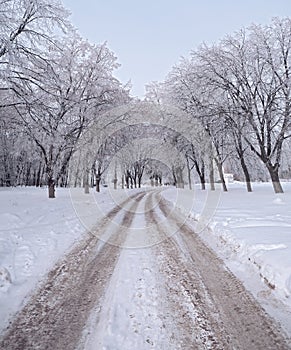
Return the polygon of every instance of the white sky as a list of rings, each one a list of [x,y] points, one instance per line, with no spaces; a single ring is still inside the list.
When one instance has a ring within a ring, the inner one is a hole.
[[[291,0],[146,0],[62,0],[64,5],[72,13],[71,20],[83,37],[96,44],[107,41],[109,48],[114,52],[122,66],[114,74],[124,83],[130,80],[133,85],[132,94],[141,97],[144,93],[144,85],[152,81],[159,81],[163,80],[174,64],[179,62],[180,56],[187,56],[191,50],[196,48],[203,42],[209,43],[218,41],[226,35],[254,23],[268,24],[273,16],[283,17],[291,16]]]

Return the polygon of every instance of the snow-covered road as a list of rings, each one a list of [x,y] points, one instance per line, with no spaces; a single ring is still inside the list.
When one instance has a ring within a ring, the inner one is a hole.
[[[135,193],[111,210],[104,219],[100,221],[97,231],[86,236],[74,246],[72,250],[60,260],[24,307],[18,314],[4,335],[0,344],[0,349],[87,349],[106,349],[110,350],[149,349],[290,349],[290,343],[285,339],[282,331],[247,291],[239,280],[227,269],[223,263],[192,230],[181,213],[176,211],[160,194],[161,190],[152,190]]]

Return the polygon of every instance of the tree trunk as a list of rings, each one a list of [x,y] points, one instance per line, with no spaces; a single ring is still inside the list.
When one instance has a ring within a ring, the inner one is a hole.
[[[209,165],[210,166],[209,173],[210,186],[210,190],[213,191],[215,190],[214,173],[213,162],[213,160],[211,157]]]
[[[206,183],[205,179],[205,175],[204,174],[200,174],[202,175],[199,175],[201,186],[201,190],[205,190],[206,188],[205,183]]]
[[[114,190],[117,190],[117,182],[118,184],[117,173],[116,164],[115,164],[114,179],[113,181],[114,185]]]
[[[94,188],[94,180],[95,174],[94,169],[91,169],[90,182],[90,188]]]
[[[48,181],[48,197],[51,198],[55,198],[55,181],[51,178],[49,178]]]
[[[240,156],[240,160],[243,172],[244,172],[245,180],[247,188],[248,193],[249,192],[252,192],[252,188],[250,176],[249,172],[247,167],[243,156]]]
[[[159,183],[158,182],[158,177],[159,176],[155,175],[155,179],[154,186],[157,187],[158,187]]]
[[[100,187],[101,177],[98,175],[96,175],[96,192],[100,192]]]
[[[189,189],[192,190],[191,174],[191,170],[190,168],[188,156],[187,158],[186,156],[187,164],[188,179],[189,185]]]
[[[181,168],[179,166],[176,170],[176,181],[177,179],[176,187],[178,188],[182,188],[183,190],[184,186],[183,173]]]
[[[85,171],[84,180],[84,192],[85,194],[89,194],[89,175],[88,170]]]
[[[266,164],[266,166],[269,172],[272,182],[273,188],[275,193],[282,193],[284,192],[282,186],[280,182],[279,175],[279,166],[274,166],[270,164]]]
[[[129,189],[130,187],[129,181],[130,179],[128,175],[127,174],[125,178],[126,184],[126,188]]]
[[[41,172],[42,166],[41,162],[40,162],[36,176],[36,180],[35,185],[36,187],[40,187],[41,179]]]
[[[194,159],[194,164],[195,168],[200,180],[201,188],[203,190],[207,189],[206,188],[205,171],[205,165],[203,160],[201,160],[201,167],[200,169],[198,161]],[[214,183],[214,178],[213,181]]]
[[[45,182],[44,177],[45,179],[45,165],[43,165],[41,174],[40,179],[40,187],[42,187]]]
[[[73,187],[76,188],[78,183],[78,173],[76,173],[75,176],[74,183]]]
[[[219,176],[221,181],[222,187],[224,192],[227,192],[227,188],[223,172],[223,168],[221,162],[220,163],[217,159],[216,161],[217,167],[218,168]]]
[[[174,167],[172,167],[172,171],[173,181],[173,185],[177,187],[177,179]]]
[[[138,179],[138,187],[141,188],[141,186],[142,176],[139,176]]]
[[[123,190],[125,186],[124,175],[122,175],[121,184],[122,182],[122,188]]]
[[[31,167],[31,163],[29,163],[31,162],[27,163],[26,168],[27,166],[26,170],[25,177],[25,186],[29,186],[30,185],[30,181]]]
[[[74,183],[73,187],[75,188],[78,186],[78,182],[80,186],[79,180],[80,166],[80,161],[79,159],[76,171],[74,175]]]

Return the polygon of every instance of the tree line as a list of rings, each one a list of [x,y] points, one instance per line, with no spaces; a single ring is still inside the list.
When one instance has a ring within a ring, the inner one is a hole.
[[[163,82],[148,84],[145,102],[130,96],[130,86],[122,85],[114,76],[114,70],[119,67],[115,55],[105,44],[93,45],[79,35],[68,19],[69,14],[59,1],[43,0],[0,0],[0,186],[48,186],[49,197],[55,197],[55,186],[84,186],[86,191],[92,185],[99,191],[102,178],[108,170],[115,188],[119,180],[123,187],[141,187],[143,175],[147,175],[152,184],[159,185],[164,181],[183,188],[186,181],[191,189],[193,175],[199,179],[202,190],[210,182],[210,189],[214,191],[217,173],[223,188],[227,190],[226,172],[232,172],[236,179],[245,181],[248,191],[252,191],[252,181],[271,179],[275,193],[284,192],[279,178],[290,178],[291,171],[290,156],[290,80],[291,20],[274,18],[270,25],[254,25],[226,37],[216,44],[210,45],[203,44],[174,66]],[[149,115],[153,116],[150,122],[145,123]]]
[[[190,57],[182,59],[171,71],[163,83],[155,83],[148,86],[148,94],[150,99],[154,99],[160,103],[172,103],[179,107],[193,118],[199,120],[203,128],[203,132],[208,134],[212,142],[211,158],[208,167],[210,174],[213,161],[217,167],[224,190],[227,190],[223,174],[223,165],[236,174],[239,179],[243,173],[248,192],[252,190],[251,182],[263,178],[266,173],[271,180],[276,193],[283,192],[279,176],[290,178],[291,170],[289,158],[291,129],[290,105],[291,31],[291,22],[290,18],[279,19],[275,17],[269,25],[254,25],[226,37],[218,43],[211,45],[204,44],[191,52]],[[196,147],[188,149],[185,155],[201,176],[205,168],[206,160],[202,145],[202,158],[200,148],[196,142]]]
[[[129,100],[129,89],[121,84],[112,74],[118,66],[117,59],[105,44],[93,45],[79,35],[68,19],[68,14],[60,2],[47,0],[0,0],[0,109],[0,186],[27,185],[48,185],[50,197],[54,197],[55,185],[66,186],[68,167],[76,148],[77,143],[86,130],[99,121],[104,124],[104,113],[109,109],[125,103]]]

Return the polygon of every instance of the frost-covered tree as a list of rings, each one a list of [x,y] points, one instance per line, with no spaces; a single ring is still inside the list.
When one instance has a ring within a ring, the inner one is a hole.
[[[274,19],[270,25],[264,26],[255,25],[226,38],[215,45],[210,46],[204,45],[192,52],[189,59],[182,59],[179,65],[174,68],[167,78],[164,87],[169,100],[175,103],[187,113],[202,122],[212,141],[214,159],[223,182],[222,166],[225,159],[232,157],[238,157],[245,177],[248,191],[251,191],[250,181],[251,176],[246,157],[250,157],[250,152],[262,162],[268,172],[273,184],[274,191],[279,193],[283,191],[280,181],[279,176],[284,144],[290,136],[290,77],[291,19]]]
[[[79,141],[86,131],[96,124],[96,120],[105,119],[105,123],[99,125],[100,131],[107,122],[106,112],[129,101],[128,87],[123,87],[113,75],[113,70],[117,68],[116,57],[105,45],[92,45],[78,36],[75,31],[66,20],[67,14],[59,1],[35,0],[22,0],[18,1],[10,0],[1,1],[0,19],[0,103],[1,117],[5,115],[1,127],[1,143],[6,148],[1,157],[5,159],[12,154],[12,130],[33,145],[36,155],[33,167],[42,170],[37,172],[45,177],[45,182],[49,188],[49,197],[53,198],[55,194],[55,185],[66,186],[68,181],[68,165],[77,147]],[[31,174],[32,165],[22,151],[22,165],[28,168]],[[4,179],[12,172],[7,167],[3,167]],[[5,130],[10,129],[9,136]],[[109,123],[115,123],[113,118]],[[70,33],[65,35],[65,30]]]
[[[0,0],[0,58],[5,57],[1,64],[8,64],[17,60],[19,56],[38,55],[40,52],[40,48],[45,42],[53,43],[54,35],[59,28],[63,30],[69,25],[66,20],[68,13],[64,8],[59,0]]]
[[[209,174],[209,178],[212,190],[214,190],[214,175],[213,162],[215,161],[224,191],[227,190],[224,178],[223,169],[223,164],[228,156],[228,145],[229,139],[225,137],[227,129],[224,120],[218,110],[214,108],[215,102],[219,97],[214,91],[209,91],[205,85],[198,79],[199,73],[191,60],[183,59],[180,65],[173,68],[165,82],[165,99],[174,103],[182,109],[187,115],[191,117],[192,129],[189,120],[185,120],[185,124],[184,129],[190,129],[189,137],[193,147],[188,147],[187,154],[187,159],[192,161],[202,183],[202,188],[204,188],[205,178],[205,165]],[[201,143],[201,136],[203,136],[203,140]],[[183,126],[183,119],[181,123]]]
[[[243,129],[243,138],[254,154],[264,163],[272,181],[275,193],[283,192],[279,177],[283,146],[285,140],[290,137],[290,54],[291,42],[290,38],[291,28],[291,19],[274,19],[271,25],[265,26],[254,25],[247,30],[243,30],[212,47],[205,46],[193,54],[204,74],[204,78],[208,85],[225,91],[235,103],[233,107],[233,113],[228,116],[233,128],[240,129],[242,124],[237,123],[237,116],[241,114],[247,123],[247,128]]]
[[[15,91],[15,86],[13,82],[17,80],[19,84],[29,84],[30,80],[37,81],[34,66],[48,60],[47,47],[57,45],[58,33],[63,32],[70,27],[66,19],[68,14],[59,1],[34,0],[2,0],[0,4],[0,90],[1,145],[5,150],[2,155],[4,164],[9,157],[9,175],[7,171],[8,167],[4,166],[4,172],[0,176],[10,180],[1,184],[41,184],[42,166],[38,161],[40,157],[33,144],[30,137],[25,133],[16,112],[11,107],[19,108],[24,110],[24,101],[19,99]]]
[[[85,129],[90,127],[94,121],[106,112],[109,108],[113,108],[122,94],[122,88],[120,84],[112,75],[113,70],[116,66],[116,59],[112,52],[104,45],[94,46],[74,35],[74,36],[63,41],[62,50],[51,48],[51,61],[37,67],[37,82],[31,79],[23,81],[15,78],[14,85],[17,96],[23,103],[24,107],[16,107],[21,121],[26,131],[41,151],[46,167],[47,182],[49,187],[49,197],[54,198],[54,187],[66,173],[68,165],[77,143]]]

